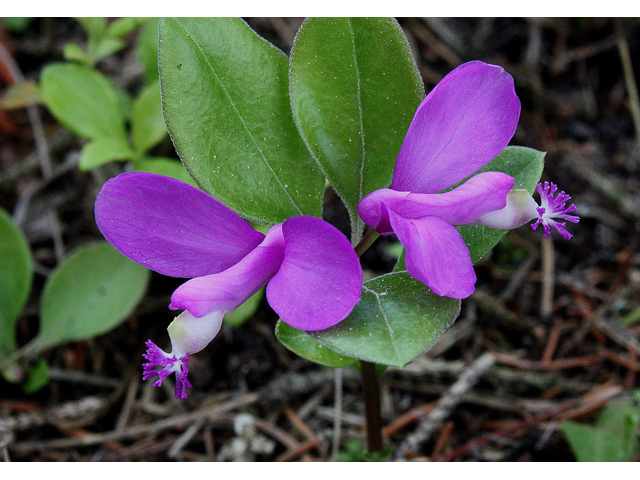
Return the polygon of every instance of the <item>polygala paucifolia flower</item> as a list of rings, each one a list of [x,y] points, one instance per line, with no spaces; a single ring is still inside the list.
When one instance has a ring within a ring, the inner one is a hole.
[[[405,265],[408,273],[426,285],[436,294],[460,299],[468,297],[474,291],[476,278],[469,250],[455,226],[482,224],[490,228],[509,229],[521,226],[534,219],[533,229],[542,224],[545,236],[550,236],[550,226],[559,231],[566,240],[572,236],[565,228],[567,222],[578,223],[579,217],[569,214],[577,211],[576,205],[564,206],[570,197],[552,184],[537,185],[542,204],[539,206],[526,190],[514,189],[514,178],[501,172],[486,172],[475,175],[452,190],[441,193],[484,167],[506,147],[515,133],[520,113],[520,102],[515,92],[513,79],[503,68],[478,61],[472,61],[459,66],[442,79],[422,102],[416,111],[398,155],[390,188],[374,191],[361,200],[357,210],[363,221],[383,235],[396,234],[406,251]]]
[[[168,327],[172,350],[168,354],[148,339],[143,378],[159,377],[152,385],[157,386],[173,372],[176,376],[176,398],[185,398],[191,385],[187,379],[189,355],[198,352],[208,345],[220,330],[224,316],[230,313],[265,285],[267,301],[284,322],[296,328],[307,331],[321,330],[334,325],[347,317],[361,296],[362,270],[356,254],[346,237],[334,227],[319,218],[308,216],[293,217],[271,227],[265,235],[253,229],[251,225],[222,203],[200,190],[174,179],[156,174],[134,172],[121,174],[105,183],[97,197],[95,207],[96,222],[104,237],[122,254],[145,267],[167,276],[191,279],[176,289],[171,298],[170,309],[184,309]]]

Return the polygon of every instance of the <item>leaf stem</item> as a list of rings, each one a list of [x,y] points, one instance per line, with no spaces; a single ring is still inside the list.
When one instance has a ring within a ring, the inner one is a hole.
[[[365,413],[367,429],[367,440],[369,452],[377,452],[382,450],[382,426],[380,402],[380,389],[375,364],[370,362],[360,361],[362,381],[365,405]]]
[[[372,245],[379,236],[379,234],[376,230],[372,228],[368,228],[360,242],[354,248],[357,255],[359,257]]]

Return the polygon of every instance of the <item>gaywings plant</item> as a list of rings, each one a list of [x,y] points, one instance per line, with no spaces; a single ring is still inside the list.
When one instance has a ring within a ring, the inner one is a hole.
[[[125,173],[106,183],[96,201],[96,220],[105,237],[125,256],[162,274],[192,279],[175,290],[169,308],[184,310],[168,328],[173,350],[167,354],[149,340],[143,378],[158,377],[157,386],[171,373],[177,374],[176,397],[184,398],[190,385],[187,379],[189,356],[205,347],[216,336],[224,317],[265,284],[268,302],[279,317],[275,336],[290,350],[321,365],[340,367],[357,363],[362,373],[366,399],[370,450],[381,449],[376,365],[403,366],[428,349],[453,323],[460,312],[460,301],[475,290],[474,264],[492,249],[507,231],[533,220],[549,235],[552,226],[569,238],[565,222],[578,222],[567,195],[552,184],[539,185],[540,206],[531,197],[542,174],[544,154],[529,148],[509,146],[519,119],[520,105],[511,76],[501,67],[473,60],[454,69],[427,96],[406,39],[396,20],[380,18],[310,18],[302,24],[289,57],[256,34],[241,19],[168,19],[160,21],[159,63],[164,119],[181,161],[202,191],[160,175]],[[393,271],[364,282],[358,257],[381,235],[396,234],[406,252]],[[340,196],[350,218],[350,239],[322,219],[325,182]],[[254,230],[246,221],[267,225],[266,236]]]

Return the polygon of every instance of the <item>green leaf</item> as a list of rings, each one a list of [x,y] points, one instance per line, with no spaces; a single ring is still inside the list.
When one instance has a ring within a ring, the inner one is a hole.
[[[288,60],[282,52],[253,32],[245,22],[236,18],[200,18],[170,19],[160,21],[159,64],[164,114],[167,126],[176,149],[188,171],[204,190],[246,218],[261,223],[279,223],[292,216],[305,215],[321,216],[324,179],[297,131],[292,116],[288,92]]]
[[[41,91],[46,105],[59,122],[78,136],[89,139],[95,139],[103,137],[120,138],[126,139],[124,120],[119,104],[118,94],[116,90],[102,74],[86,66],[70,63],[54,63],[44,68],[41,77]]]
[[[118,107],[120,111],[121,115],[125,120],[125,121],[129,121],[132,115],[133,104],[134,102],[131,94],[125,90],[118,88],[115,89],[118,100]]]
[[[106,37],[97,44],[93,53],[92,59],[92,63],[95,64],[100,60],[122,49],[126,46],[126,42],[119,38]]]
[[[265,290],[266,289],[262,288],[243,303],[230,314],[224,317],[224,321],[232,327],[239,327],[255,314],[264,296]]]
[[[375,190],[388,187],[391,181],[397,155],[407,130],[418,106],[424,97],[424,87],[407,41],[398,22],[389,18],[311,18],[304,22],[296,37],[290,59],[290,86],[293,111],[299,130],[332,186],[344,202],[350,214],[353,229],[360,235],[363,225],[357,214],[357,205],[364,196]]]
[[[601,412],[594,427],[570,421],[562,421],[561,427],[577,460],[583,462],[628,462],[633,460],[639,451],[639,444],[636,432],[640,424],[640,411],[637,406],[626,403],[617,403],[606,406]]]
[[[514,189],[525,189],[532,193],[540,179],[544,165],[545,152],[541,152],[528,147],[508,146],[494,159],[488,164],[477,172],[493,171],[506,173],[515,178]],[[508,231],[493,229],[480,225],[468,226],[457,227],[470,251],[472,262],[476,263],[495,247]]]
[[[143,159],[139,160],[134,163],[134,171],[153,173],[167,176],[189,184],[197,188],[197,186],[180,161],[177,159],[162,157],[144,157]]]
[[[135,158],[136,154],[131,149],[127,141],[121,138],[99,138],[84,145],[79,158],[79,169],[83,171],[87,171],[107,163],[118,160],[131,160]]]
[[[392,448],[388,448],[378,451],[370,452],[367,447],[360,443],[360,441],[352,438],[347,440],[346,443],[345,449],[339,452],[335,461],[342,462],[384,462],[389,460],[394,451]]]
[[[34,17],[2,17],[2,21],[7,30],[19,33],[24,31],[30,24]]]
[[[18,227],[14,225],[10,217],[4,210],[0,209],[0,359],[16,350],[16,327],[19,316],[23,310],[29,295],[32,283],[31,254],[28,242]]]
[[[47,362],[44,358],[38,360],[36,365],[27,372],[27,376],[21,386],[25,394],[31,394],[36,392],[46,386],[50,382],[49,366]]]
[[[137,57],[144,69],[144,76],[146,83],[150,83],[158,79],[158,30],[159,18],[150,18],[140,29],[136,45],[136,51]]]
[[[162,111],[159,81],[155,82],[145,87],[136,99],[133,105],[131,121],[131,128],[132,140],[134,147],[138,153],[142,154],[159,143],[167,134]]]
[[[111,330],[127,318],[145,294],[151,272],[144,267],[124,257],[106,242],[99,242],[94,244],[78,248],[57,267],[45,283],[41,300],[40,330],[35,340],[38,349],[42,350],[59,344],[91,338]]]
[[[87,66],[91,66],[91,60],[88,56],[77,44],[71,43],[66,43],[63,48],[63,56],[65,60],[79,63]]]
[[[106,31],[106,35],[112,37],[118,37],[122,38],[128,35],[140,25],[147,21],[148,19],[144,17],[124,17],[115,20],[109,25]]]
[[[405,272],[391,273],[375,278],[364,283],[362,298],[347,319],[328,329],[309,333],[313,338],[340,354],[379,364],[402,367],[414,358],[431,347],[446,330],[452,325],[459,314],[461,301],[454,299],[437,296],[421,283],[411,277]]]
[[[275,331],[277,339],[287,348],[301,357],[319,364],[330,367],[345,367],[354,363],[356,359],[343,356],[331,350],[314,339],[306,332],[295,328],[287,324],[281,320],[278,320]]]
[[[105,33],[107,26],[107,19],[104,17],[74,17],[83,27],[88,37],[89,41],[96,41],[100,39]]]

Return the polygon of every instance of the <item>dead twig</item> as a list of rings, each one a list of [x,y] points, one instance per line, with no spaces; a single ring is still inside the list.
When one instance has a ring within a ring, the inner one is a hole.
[[[637,86],[633,71],[633,67],[624,29],[621,18],[616,18],[614,21],[616,29],[618,51],[621,61],[626,89],[628,94],[630,108],[636,136],[636,145],[640,140],[640,103]]]
[[[403,460],[409,452],[417,452],[420,448],[431,436],[436,429],[441,426],[444,421],[459,402],[464,394],[471,390],[477,381],[491,368],[495,361],[494,355],[487,353],[477,359],[461,374],[459,379],[454,383],[438,402],[437,406],[425,417],[421,421],[416,431],[407,437],[397,449],[394,456],[396,460]]]
[[[605,402],[618,395],[622,392],[622,388],[618,386],[605,384],[597,386],[594,390],[577,401],[570,401],[564,402],[555,408],[526,420],[518,422],[514,422],[503,428],[490,434],[484,434],[469,441],[437,461],[452,461],[493,442],[500,438],[509,437],[524,430],[527,430],[534,426],[553,419],[560,419],[560,420],[572,418],[601,407]]]
[[[14,444],[13,449],[23,453],[47,449],[61,449],[100,444],[145,436],[176,427],[182,427],[204,417],[210,420],[218,419],[228,412],[236,409],[245,407],[258,401],[258,394],[253,393],[221,404],[199,409],[189,413],[175,416],[148,424],[131,426],[121,431],[113,431],[99,434],[89,433],[73,438],[65,438],[46,441],[27,441]]]

